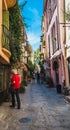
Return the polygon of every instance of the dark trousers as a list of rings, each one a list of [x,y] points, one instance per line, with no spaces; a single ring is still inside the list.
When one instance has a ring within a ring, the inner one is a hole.
[[[19,110],[20,106],[20,100],[19,93],[19,89],[14,90],[11,94],[12,98],[12,105],[14,108],[16,104],[15,103],[15,95],[16,97],[17,103],[17,107]]]

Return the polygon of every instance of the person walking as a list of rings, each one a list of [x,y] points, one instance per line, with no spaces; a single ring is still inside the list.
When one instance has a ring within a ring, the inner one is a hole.
[[[20,109],[20,99],[19,95],[20,83],[20,77],[17,73],[17,70],[15,68],[13,71],[12,69],[11,82],[11,96],[12,100],[11,98],[12,102],[12,105],[9,107],[15,108],[16,103],[15,101],[15,97],[16,95],[17,105],[17,109]]]
[[[40,74],[41,73],[37,72],[37,83],[40,83]]]

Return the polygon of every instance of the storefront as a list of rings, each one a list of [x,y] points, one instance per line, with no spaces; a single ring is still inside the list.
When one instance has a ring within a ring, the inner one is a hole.
[[[6,93],[9,85],[10,75],[10,66],[6,65],[4,65],[0,64],[0,102],[1,104],[2,100],[3,102],[6,97]]]

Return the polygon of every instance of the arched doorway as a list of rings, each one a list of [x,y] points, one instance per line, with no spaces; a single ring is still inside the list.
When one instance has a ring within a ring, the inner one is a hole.
[[[68,57],[67,61],[68,59],[68,67],[69,79],[69,86],[70,84],[70,57]]]
[[[59,65],[57,60],[54,60],[53,63],[53,69],[55,72],[55,74],[56,84],[59,84],[59,69],[58,71]]]

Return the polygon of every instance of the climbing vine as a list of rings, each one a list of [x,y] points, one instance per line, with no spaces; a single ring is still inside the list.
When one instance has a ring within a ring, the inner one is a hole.
[[[11,60],[11,64],[14,64],[20,62],[20,57],[22,52],[20,47],[20,43],[21,31],[21,25],[25,26],[24,25],[22,19],[22,17],[20,13],[20,8],[18,4],[18,2],[15,3],[17,4],[13,7],[9,9],[9,16],[10,26],[10,30],[13,42],[14,46],[14,49],[12,53]]]

